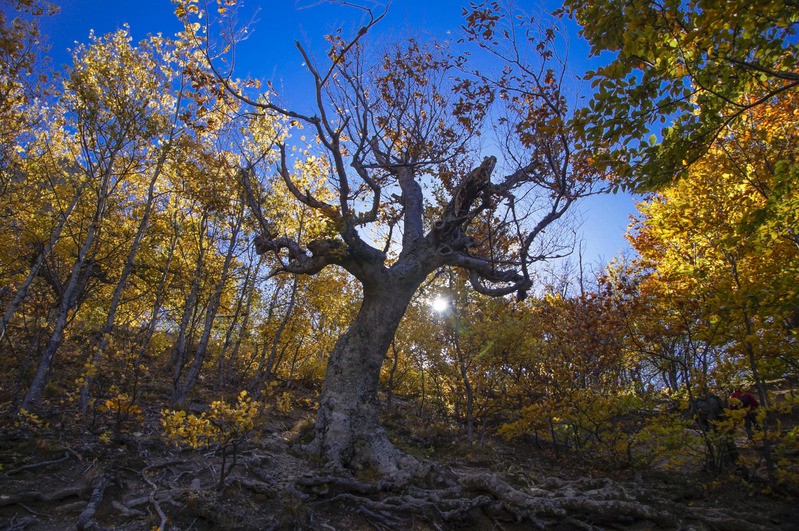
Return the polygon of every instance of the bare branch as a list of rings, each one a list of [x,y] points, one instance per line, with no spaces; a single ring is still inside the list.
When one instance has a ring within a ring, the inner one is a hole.
[[[280,149],[281,156],[278,170],[284,182],[289,190],[295,198],[304,204],[310,207],[321,211],[330,219],[335,221],[340,219],[341,216],[334,206],[317,199],[307,190],[304,192],[300,191],[294,182],[287,167],[286,152],[285,145],[281,144]]]

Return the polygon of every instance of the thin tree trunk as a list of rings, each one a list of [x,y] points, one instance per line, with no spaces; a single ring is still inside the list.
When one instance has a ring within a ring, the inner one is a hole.
[[[173,381],[176,389],[183,369],[184,360],[186,353],[187,335],[197,303],[198,296],[202,272],[204,266],[205,240],[205,232],[208,220],[208,211],[204,209],[200,223],[199,241],[197,261],[193,275],[190,292],[186,299],[178,331],[178,336],[174,346],[174,350],[171,363],[174,364],[174,368]]]
[[[768,410],[769,401],[765,383],[759,372],[756,354],[754,347],[749,339],[753,333],[752,319],[745,303],[741,306],[745,335],[742,341],[754,380],[761,405],[767,411],[762,428],[764,432],[762,452],[766,465],[769,481],[776,484],[776,470],[771,442],[768,435],[771,425],[771,415]],[[743,288],[735,258],[731,256],[726,256],[731,268],[731,272],[739,293]]]
[[[267,361],[267,351],[269,348],[270,342],[263,333],[264,345],[259,349],[260,355],[259,354],[258,366],[253,375],[249,383],[249,388],[257,400],[260,387],[259,387],[264,369]],[[268,307],[266,319],[260,327],[264,329],[272,322],[280,293],[281,288],[279,285],[273,293]],[[250,364],[254,361],[256,352],[254,352],[250,360]]]
[[[105,213],[105,206],[111,177],[110,170],[103,175],[100,188],[98,192],[98,201],[93,218],[88,228],[85,239],[80,249],[61,299],[52,333],[41,357],[39,365],[26,395],[19,409],[29,410],[38,402],[49,378],[49,372],[56,352],[60,344],[68,319],[69,314],[77,298],[80,282],[81,273],[87,261],[90,250],[93,246]]]
[[[474,395],[472,386],[468,374],[468,364],[465,356],[460,346],[460,342],[458,336],[457,323],[453,334],[454,344],[456,352],[459,370],[466,394],[466,432],[468,444],[472,444],[474,440]]]
[[[136,367],[140,365],[143,357],[152,339],[157,325],[158,315],[161,310],[163,298],[172,260],[176,249],[179,238],[179,233],[177,227],[177,213],[176,211],[174,223],[175,232],[171,241],[166,261],[163,267],[163,273],[156,289],[156,296],[151,313],[151,318],[146,327],[144,336],[139,344],[139,352],[137,356]]]
[[[393,393],[395,376],[398,366],[398,350],[396,347],[396,341],[392,340],[391,344],[392,356],[392,362],[387,387],[387,410],[391,413],[393,405]]]
[[[227,279],[241,226],[242,217],[239,217],[233,230],[228,250],[226,254],[220,279],[217,284],[212,298],[207,307],[203,332],[190,367],[181,384],[176,385],[173,397],[173,404],[182,405],[185,399],[195,384],[205,358],[213,325],[219,306],[222,292]]]
[[[116,313],[129,277],[133,269],[136,257],[149,225],[149,220],[154,202],[156,184],[160,176],[166,154],[166,150],[157,162],[153,175],[149,184],[147,198],[144,211],[135,236],[130,248],[127,258],[118,282],[115,288],[108,310],[106,321],[100,333],[96,346],[89,362],[89,366],[96,369],[108,345],[115,321]],[[84,379],[80,395],[80,409],[84,414],[88,411],[89,392],[92,381],[92,370]]]
[[[252,302],[256,288],[257,278],[263,263],[263,256],[259,260],[253,273],[249,288],[245,307],[242,322],[239,328],[239,332],[234,343],[232,351],[230,355],[230,359],[225,371],[225,379],[230,371],[230,367],[235,365],[238,359],[238,355],[243,341],[248,330],[250,322],[250,317],[252,306]]]
[[[16,292],[13,299],[6,310],[0,322],[0,341],[4,336],[8,325],[19,306],[26,296],[29,288],[45,261],[52,251],[59,239],[67,221],[77,205],[82,195],[86,185],[90,181],[86,180],[76,190],[66,210],[62,213],[59,221],[51,234],[50,239],[47,244],[38,255],[27,276]]]
[[[297,362],[305,339],[304,337],[300,337],[296,346],[293,354],[290,368],[289,373],[286,384],[287,388],[291,388],[293,385],[294,378],[297,367]],[[280,357],[278,363],[282,359],[286,352],[288,345],[281,349]]]
[[[417,416],[421,417],[424,410],[426,399],[425,373],[424,362],[420,358],[419,365],[421,385],[421,395],[418,409]]]
[[[261,374],[257,375],[258,380],[255,395],[257,400],[262,393],[265,382],[271,377],[275,370],[278,359],[278,348],[284,331],[293,313],[296,302],[296,296],[298,289],[298,282],[299,276],[295,275],[293,279],[289,300],[286,310],[278,328],[272,341],[270,354],[266,362],[266,366]]]
[[[226,361],[227,352],[231,345],[235,331],[238,327],[239,321],[245,301],[249,292],[249,279],[251,272],[252,265],[250,264],[245,275],[244,282],[239,290],[239,292],[232,315],[230,316],[229,321],[218,357],[217,362],[217,387],[222,388],[224,381],[224,374],[226,371]]]

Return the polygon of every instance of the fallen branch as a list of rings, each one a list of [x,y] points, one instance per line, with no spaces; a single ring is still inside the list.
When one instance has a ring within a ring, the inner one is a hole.
[[[90,497],[89,502],[84,510],[79,516],[76,522],[76,526],[78,530],[87,529],[96,525],[97,524],[93,521],[93,517],[98,507],[102,501],[104,493],[106,489],[112,481],[113,477],[109,474],[103,474],[100,478]]]

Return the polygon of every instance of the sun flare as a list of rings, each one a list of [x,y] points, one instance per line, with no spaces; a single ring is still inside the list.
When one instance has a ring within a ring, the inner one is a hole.
[[[449,305],[449,301],[445,298],[441,296],[437,296],[430,302],[431,306],[434,311],[439,313],[443,312],[447,309]]]

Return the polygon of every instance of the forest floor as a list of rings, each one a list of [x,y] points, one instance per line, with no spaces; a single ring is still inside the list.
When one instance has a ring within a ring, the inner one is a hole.
[[[15,530],[112,529],[310,529],[319,530],[400,529],[406,530],[449,529],[799,529],[799,502],[794,493],[770,492],[735,476],[727,478],[619,470],[603,473],[594,466],[552,457],[547,449],[492,440],[468,447],[457,435],[433,430],[393,429],[402,419],[389,418],[389,432],[399,447],[431,465],[429,476],[410,483],[390,484],[364,471],[351,477],[336,476],[316,467],[298,450],[309,430],[313,413],[296,411],[289,415],[270,414],[262,432],[238,448],[237,462],[219,489],[220,455],[213,449],[189,450],[169,444],[162,435],[157,411],[146,412],[139,428],[104,441],[94,431],[61,420],[31,429],[7,424],[0,432],[0,529]]]

